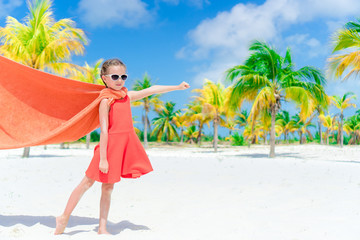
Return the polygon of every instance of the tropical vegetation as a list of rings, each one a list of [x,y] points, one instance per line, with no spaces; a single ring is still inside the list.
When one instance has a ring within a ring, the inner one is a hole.
[[[70,62],[71,54],[82,55],[85,49],[84,45],[88,42],[83,30],[75,27],[75,22],[67,18],[56,21],[52,12],[50,0],[36,0],[32,2],[28,0],[28,6],[29,12],[23,24],[9,15],[6,19],[6,27],[0,27],[0,54],[6,57],[35,69],[50,71],[58,74],[65,75],[70,73],[79,66]],[[23,157],[29,157],[30,148],[28,146],[24,151]]]
[[[132,102],[132,106],[144,108],[141,118],[142,128],[135,130],[145,147],[163,140],[168,144],[183,146],[196,144],[200,147],[212,147],[216,153],[219,147],[232,145],[239,146],[257,144],[270,145],[269,157],[275,157],[275,144],[304,144],[311,142],[330,145],[360,144],[360,110],[349,116],[350,108],[357,108],[354,102],[356,95],[349,91],[340,96],[330,96],[324,91],[327,80],[322,71],[312,66],[296,68],[290,48],[278,50],[268,43],[254,40],[249,47],[250,56],[242,63],[224,70],[226,81],[212,81],[205,78],[202,85],[192,91],[193,97],[180,110],[174,101],[163,102],[160,95],[152,95],[137,101]],[[4,27],[0,28],[0,54],[35,69],[47,71],[77,80],[94,84],[103,84],[99,76],[101,59],[92,65],[86,63],[81,67],[70,62],[70,56],[83,54],[87,40],[83,30],[76,28],[75,22],[69,19],[55,20],[51,7],[51,0],[35,0],[28,3],[29,13],[23,23],[9,16]],[[356,77],[360,70],[360,21],[350,21],[333,35],[333,55],[328,58],[327,76],[345,80],[351,77]],[[141,79],[137,79],[131,88],[137,92],[155,85],[146,72]],[[95,131],[78,141],[85,142],[89,148],[90,141],[99,141],[99,131]],[[30,148],[25,148],[24,156],[28,156]],[[134,125],[138,125],[137,121],[133,118]],[[152,113],[155,117],[150,119]]]
[[[132,102],[132,106],[142,106],[144,109],[144,114],[142,118],[142,119],[144,126],[144,140],[143,138],[145,148],[149,147],[148,146],[148,135],[147,131],[149,127],[151,132],[150,123],[148,116],[150,110],[153,109],[157,111],[161,111],[162,108],[163,110],[163,102],[159,99],[160,95],[158,94],[154,94],[137,101]],[[145,73],[142,80],[136,80],[136,81],[132,88],[133,90],[138,91],[151,87],[153,85],[150,76],[146,73]]]
[[[251,44],[249,49],[251,54],[244,64],[235,66],[227,70],[227,78],[233,85],[229,103],[232,109],[240,108],[244,101],[254,102],[253,103],[250,113],[252,128],[253,130],[258,116],[267,112],[271,115],[270,132],[270,150],[269,157],[275,157],[275,129],[276,115],[281,109],[281,105],[282,101],[292,101],[300,107],[300,117],[303,121],[311,115],[314,110],[316,105],[322,101],[326,95],[323,87],[326,81],[321,71],[313,67],[307,66],[295,71],[290,49],[287,49],[285,56],[281,56],[276,49],[263,42],[256,41]],[[267,128],[264,124],[263,128]]]

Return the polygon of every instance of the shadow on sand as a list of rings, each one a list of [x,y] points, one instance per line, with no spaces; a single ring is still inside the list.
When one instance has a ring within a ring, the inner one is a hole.
[[[63,157],[61,158],[66,157],[73,157],[70,155],[60,155],[44,154],[41,154],[37,155],[30,155],[29,158],[44,158],[59,157]]]
[[[237,154],[233,156],[241,157],[258,158],[269,158],[269,154],[264,154],[255,153],[251,154]],[[276,154],[275,158],[278,157],[283,157],[296,158],[301,159],[304,157],[299,156],[299,153],[276,153],[275,156]]]
[[[235,153],[233,154],[227,154],[224,156],[235,157],[241,157],[258,158],[269,158],[269,154],[253,153],[247,154],[243,154]],[[300,159],[304,158],[300,156],[299,153],[293,153],[289,152],[291,153],[276,153],[276,157],[281,157],[296,158]],[[211,149],[207,150],[196,151],[193,153],[215,153],[213,149]],[[218,149],[217,154],[226,153],[226,151],[224,150],[219,150]],[[312,157],[308,157],[306,158],[310,158]]]
[[[16,215],[10,215],[8,216],[0,215],[0,226],[9,227],[17,224],[21,224],[29,227],[39,223],[45,226],[55,229],[56,225],[54,216],[38,216]],[[128,221],[122,221],[117,223],[113,223],[108,220],[107,230],[112,234],[118,234],[126,229],[135,230],[151,230],[147,226],[134,224]],[[68,223],[67,227],[69,228],[74,227],[80,225],[93,225],[98,224],[99,219],[95,218],[83,217],[75,216],[71,216]],[[77,230],[75,231],[67,232],[66,235],[74,235],[81,232],[88,232],[87,230],[81,231],[83,230]],[[95,231],[99,230],[97,226],[94,230]]]

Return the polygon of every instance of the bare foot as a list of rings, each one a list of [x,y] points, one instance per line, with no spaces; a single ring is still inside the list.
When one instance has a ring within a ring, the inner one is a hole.
[[[57,217],[56,218],[56,229],[54,233],[54,235],[58,235],[63,233],[67,225],[69,218],[66,217],[62,215]]]
[[[100,230],[99,228],[98,233],[98,234],[102,234],[111,235],[106,229],[104,230]]]

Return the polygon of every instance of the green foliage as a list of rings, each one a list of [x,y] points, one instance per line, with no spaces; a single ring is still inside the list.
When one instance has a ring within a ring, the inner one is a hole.
[[[93,142],[99,142],[100,140],[100,133],[95,130],[96,131],[91,132],[90,137],[90,141]]]
[[[62,19],[56,22],[51,9],[52,2],[49,0],[35,0],[33,1],[28,1],[28,8],[30,12],[26,18],[24,23],[21,23],[15,18],[8,16],[6,20],[6,26],[3,28],[0,27],[0,54],[6,57],[30,67],[42,70],[46,69],[59,74],[65,74],[70,73],[75,69],[79,66],[65,62],[69,60],[72,54],[81,55],[85,50],[84,46],[87,42],[86,36],[83,30],[76,28],[74,20],[68,19]]]
[[[158,117],[154,118],[152,121],[154,128],[151,134],[152,135],[156,136],[158,140],[162,139],[165,135],[165,138],[167,142],[173,140],[174,137],[179,138],[177,131],[176,132],[177,127],[174,121],[173,121],[176,116],[176,114],[180,113],[180,110],[175,111],[174,106],[175,108],[175,103],[171,102],[166,102],[165,107],[162,111],[158,112]]]
[[[321,143],[320,142],[320,138],[319,133],[317,130],[312,141],[311,142]]]
[[[337,142],[338,132],[335,132],[334,134],[329,137],[329,141],[330,145],[337,145]]]
[[[231,143],[231,145],[234,146],[242,146],[247,145],[247,144],[244,139],[244,137],[237,132],[236,132],[230,137]]]
[[[156,142],[157,140],[156,136],[151,136],[151,135],[148,131],[147,137],[148,135],[148,142]],[[143,141],[144,137],[144,131],[142,131],[140,130],[137,134],[138,138],[139,136],[140,141]]]
[[[356,22],[349,22],[341,29],[337,31],[333,37],[333,54],[328,60],[328,74],[330,77],[343,78],[343,81],[347,79],[351,76],[357,76],[360,70],[358,66],[359,60],[359,45],[360,47],[359,23],[360,19]]]
[[[212,142],[214,140],[214,136],[212,135],[204,135],[201,137],[201,141],[208,142]]]
[[[90,142],[99,142],[100,140],[100,134],[101,133],[97,132],[97,130],[93,130],[95,131],[91,132],[90,137]],[[83,143],[86,143],[86,135],[81,138],[76,141]]]

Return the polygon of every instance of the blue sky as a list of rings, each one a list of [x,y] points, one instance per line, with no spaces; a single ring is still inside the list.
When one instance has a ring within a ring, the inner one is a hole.
[[[236,64],[241,64],[249,54],[247,50],[250,42],[254,39],[266,41],[275,46],[279,51],[284,52],[287,46],[291,48],[296,66],[312,65],[324,70],[326,66],[326,60],[331,53],[331,35],[345,23],[350,20],[356,20],[360,15],[360,0],[273,0],[259,1],[207,0],[118,0],[114,1],[106,0],[54,0],[53,11],[56,19],[71,18],[85,31],[90,41],[83,56],[74,56],[71,61],[82,66],[85,61],[92,64],[101,58],[105,59],[115,57],[122,59],[127,65],[130,78],[126,86],[130,89],[135,79],[141,78],[146,71],[158,85],[178,84],[182,81],[188,81],[193,88],[200,87],[205,77],[214,81],[223,80],[223,71]],[[25,1],[17,0],[8,1],[0,0],[0,26],[5,26],[5,16],[9,15],[19,20],[23,19],[28,11]],[[327,93],[341,95],[348,91],[353,91],[360,97],[360,80],[352,79],[343,83],[329,79]],[[189,91],[178,91],[163,95],[161,100],[177,102],[177,108],[183,108],[193,94]],[[140,109],[133,108],[133,115],[140,115]],[[352,114],[355,110],[349,110],[347,114]],[[355,103],[360,104],[358,98]]]

